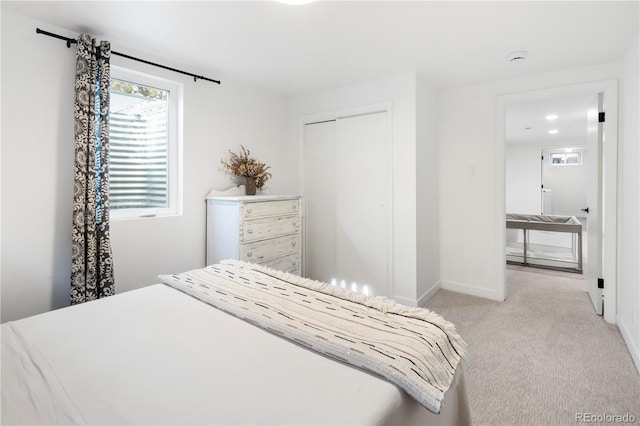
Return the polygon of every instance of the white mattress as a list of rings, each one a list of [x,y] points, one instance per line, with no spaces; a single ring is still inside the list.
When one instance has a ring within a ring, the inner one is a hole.
[[[165,285],[158,284],[152,286],[2,325],[2,424],[368,424],[468,424],[470,418],[464,380],[461,371],[456,385],[447,392],[440,415],[433,414],[394,385],[368,373],[324,357],[229,315]]]

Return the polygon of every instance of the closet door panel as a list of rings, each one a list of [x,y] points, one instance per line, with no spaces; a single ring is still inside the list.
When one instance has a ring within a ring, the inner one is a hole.
[[[340,281],[345,280],[348,289],[355,281],[357,285],[356,290],[361,292],[366,284],[369,295],[387,295],[387,247],[388,243],[387,210],[386,204],[388,193],[389,178],[388,173],[388,135],[387,114],[383,112],[374,114],[338,119],[336,130],[336,161],[337,181],[335,199],[336,237],[336,276]]]
[[[330,283],[336,273],[336,177],[336,121],[305,125],[304,154],[303,162],[305,215],[305,275],[310,278]]]

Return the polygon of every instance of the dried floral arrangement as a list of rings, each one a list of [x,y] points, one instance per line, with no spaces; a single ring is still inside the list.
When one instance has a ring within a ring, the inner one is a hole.
[[[231,173],[235,176],[240,177],[252,177],[256,179],[256,187],[260,190],[271,177],[271,173],[268,172],[270,166],[258,161],[254,158],[250,157],[250,151],[241,145],[241,153],[237,154],[229,150],[230,156],[229,161],[221,160],[221,164]]]

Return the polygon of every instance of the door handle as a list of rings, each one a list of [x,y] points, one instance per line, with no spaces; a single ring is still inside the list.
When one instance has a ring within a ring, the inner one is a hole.
[[[581,211],[587,213],[588,215],[589,211],[589,207],[586,208],[582,209],[581,210]]]

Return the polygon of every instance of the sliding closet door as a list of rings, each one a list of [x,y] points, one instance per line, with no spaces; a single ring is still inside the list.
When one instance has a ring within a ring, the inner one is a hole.
[[[359,292],[365,284],[370,295],[387,295],[387,221],[386,204],[389,182],[387,171],[389,162],[387,149],[388,133],[386,112],[337,120],[336,166],[338,171],[339,180],[336,190],[336,271],[339,279],[345,279],[349,286],[355,281]]]
[[[387,295],[388,239],[388,198],[390,181],[389,172],[389,136],[386,112],[338,119],[334,122],[306,125],[304,164],[306,211],[306,273],[311,278],[329,282],[335,279],[338,285],[373,295]]]
[[[335,277],[336,267],[336,220],[335,216],[336,208],[335,192],[336,188],[336,121],[305,125],[304,169],[305,235],[305,276],[324,282],[329,282]]]

